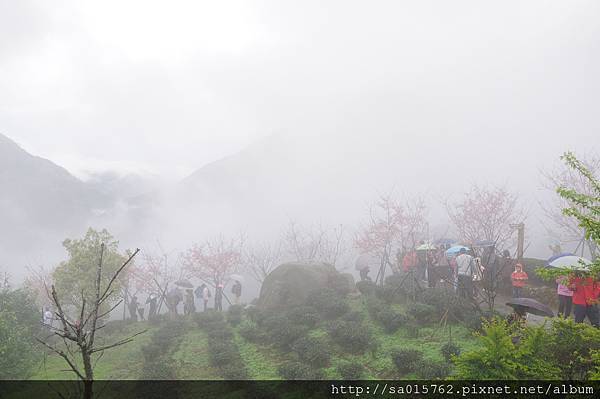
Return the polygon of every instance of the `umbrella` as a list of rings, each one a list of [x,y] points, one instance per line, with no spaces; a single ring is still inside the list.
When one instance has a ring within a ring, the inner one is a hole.
[[[417,251],[422,251],[435,250],[436,248],[433,244],[429,243],[426,243],[421,245],[416,248]]]
[[[477,247],[490,247],[495,246],[496,243],[494,241],[488,240],[479,240],[481,241],[477,241],[474,246]]]
[[[587,265],[592,263],[588,260],[579,256],[566,254],[567,255],[552,257],[555,259],[547,261],[547,267],[562,268],[577,270],[583,270],[587,269]]]
[[[355,269],[359,271],[362,270],[369,268],[372,263],[372,258],[367,254],[361,254],[357,259],[355,263]]]
[[[565,252],[555,255],[554,255],[547,260],[547,264],[551,263],[555,260],[562,257],[567,256],[577,256],[573,253],[567,252]]]
[[[512,307],[515,309],[520,308],[526,312],[536,315],[541,316],[553,317],[554,315],[552,310],[548,306],[541,303],[534,299],[530,298],[514,298],[505,304]]]
[[[193,288],[193,284],[188,280],[183,279],[176,281],[174,284],[181,287],[188,288]]]
[[[463,246],[459,245],[451,247],[452,248],[447,249],[445,253],[447,257],[451,257],[456,255],[464,248],[467,252],[469,249],[470,248]]]
[[[231,274],[230,277],[230,279],[240,282],[242,282],[244,281],[244,277],[238,274]]]

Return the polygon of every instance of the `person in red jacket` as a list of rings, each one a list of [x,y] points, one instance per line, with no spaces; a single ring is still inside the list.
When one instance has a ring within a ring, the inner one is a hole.
[[[572,300],[574,307],[574,315],[576,323],[582,323],[586,316],[594,327],[600,327],[600,313],[598,309],[598,299],[600,295],[600,283],[593,278],[578,275],[574,275],[569,280],[568,286],[573,292]]]
[[[528,277],[527,273],[523,271],[523,267],[520,263],[516,263],[514,272],[511,274],[511,278],[513,290],[513,298],[517,298],[521,297],[521,293],[522,289],[526,284]]]

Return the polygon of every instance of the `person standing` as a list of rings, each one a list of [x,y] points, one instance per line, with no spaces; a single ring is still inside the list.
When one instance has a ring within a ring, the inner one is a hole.
[[[369,267],[365,267],[359,271],[359,273],[361,281],[372,281],[368,274],[370,270],[370,268]]]
[[[522,288],[526,285],[528,278],[527,273],[523,271],[523,266],[519,263],[515,264],[515,269],[511,275],[511,280],[513,289],[512,292],[513,298],[517,298],[521,297],[522,292]]]
[[[473,257],[467,253],[466,248],[460,248],[459,254],[456,258],[457,283],[459,295],[463,298],[473,298]]]
[[[155,318],[157,311],[157,302],[158,298],[157,294],[151,293],[147,299],[145,303],[149,303],[150,306],[148,316],[148,320],[152,320]]]
[[[50,329],[52,328],[53,320],[53,314],[48,307],[47,307],[43,313],[43,323],[46,327]]]
[[[600,316],[598,308],[598,298],[600,294],[600,284],[591,277],[586,277],[575,275],[569,279],[568,287],[573,291],[572,302],[574,306],[573,311],[576,323],[581,323],[585,320],[586,316],[594,327],[600,327]]]
[[[222,307],[223,289],[224,288],[223,284],[219,283],[218,282],[216,289],[214,302],[215,300],[215,310],[220,311],[222,311]]]
[[[189,315],[195,313],[195,306],[194,297],[192,289],[187,289],[189,290],[186,290],[184,306],[184,315]]]
[[[133,321],[137,321],[137,311],[138,307],[137,296],[134,295],[131,299],[131,300],[128,307],[129,307],[130,319]]]
[[[239,305],[242,292],[242,287],[241,282],[236,280],[233,286],[232,287],[232,293],[234,296],[234,304]]]
[[[568,288],[568,278],[565,276],[561,276],[556,279],[559,304],[558,314],[560,317],[569,318],[570,314],[571,314],[572,304],[573,291]]]

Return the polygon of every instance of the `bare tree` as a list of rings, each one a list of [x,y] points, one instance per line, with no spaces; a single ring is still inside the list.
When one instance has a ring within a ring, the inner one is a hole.
[[[504,250],[514,245],[512,224],[522,223],[525,218],[524,210],[518,205],[518,197],[503,187],[489,188],[473,185],[460,201],[456,203],[446,202],[445,206],[450,219],[457,229],[461,239],[466,243],[474,244],[483,240],[493,242],[498,250]]]
[[[342,224],[335,228],[325,228],[320,222],[315,226],[304,227],[297,224],[293,221],[290,221],[283,237],[283,241],[286,254],[292,257],[295,261],[306,262],[323,262],[335,266],[344,251],[344,229]]]
[[[563,213],[563,209],[573,206],[566,199],[558,195],[554,195],[552,200],[548,203],[544,203],[540,202],[540,206],[550,224],[547,228],[551,234],[556,236],[557,240],[562,243],[576,243],[576,252],[581,251],[582,256],[585,256],[586,249],[593,260],[600,255],[600,250],[595,244],[593,240],[584,238],[585,232],[576,219],[568,216]],[[594,195],[594,189],[590,180],[575,170],[561,164],[559,168],[544,170],[540,171],[543,188],[555,194],[558,187],[564,187],[573,189],[579,193],[586,195]],[[580,162],[594,175],[600,175],[600,157],[587,157]],[[554,252],[558,252],[559,248],[553,248]],[[584,208],[579,207],[582,212],[586,212]]]
[[[361,227],[354,240],[355,247],[363,253],[371,254],[380,260],[380,267],[376,280],[382,283],[387,266],[393,267],[391,259],[395,250],[405,251],[410,248],[415,248],[416,244],[427,236],[426,207],[424,201],[420,198],[401,201],[389,195],[381,195],[375,204],[370,207],[368,221]]]
[[[111,288],[119,276],[131,262],[140,250],[138,249],[121,265],[111,277],[105,287],[101,287],[103,263],[103,258],[105,246],[101,244],[94,288],[93,303],[87,303],[85,294],[81,292],[82,305],[79,313],[74,320],[66,314],[53,284],[49,295],[55,309],[55,316],[59,323],[59,327],[51,327],[52,335],[44,339],[36,337],[37,341],[53,352],[62,357],[79,380],[83,382],[83,399],[89,399],[93,398],[94,367],[102,357],[105,351],[128,343],[133,341],[135,337],[145,332],[145,330],[113,343],[99,345],[96,341],[98,331],[105,326],[104,321],[117,306],[123,301],[121,300],[107,310],[101,310],[115,292]],[[57,336],[62,345],[50,342],[52,336]],[[83,370],[79,364],[76,358],[80,358],[83,365]]]
[[[262,284],[267,276],[280,264],[282,259],[281,242],[279,242],[273,245],[266,243],[259,244],[249,247],[244,250],[243,262],[245,269],[249,271],[252,277],[258,282]]]

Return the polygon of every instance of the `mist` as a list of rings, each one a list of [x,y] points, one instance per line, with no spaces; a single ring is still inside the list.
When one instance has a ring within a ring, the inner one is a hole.
[[[506,2],[495,5],[469,1],[404,3],[383,2],[367,7],[359,2],[305,2],[298,4],[231,2],[210,3],[178,2],[168,8],[155,2],[94,3],[67,1],[51,6],[33,0],[3,5],[0,14],[0,131],[28,152],[61,166],[104,198],[83,220],[65,227],[54,221],[50,232],[30,243],[7,246],[3,266],[19,279],[27,266],[43,264],[50,268],[65,255],[59,243],[68,236],[81,236],[87,227],[108,228],[126,248],[162,245],[178,252],[211,236],[245,234],[251,240],[276,240],[290,220],[306,224],[345,225],[349,241],[379,194],[392,192],[401,197],[424,197],[429,207],[428,221],[432,231],[453,232],[442,203],[458,198],[472,185],[503,186],[519,196],[519,203],[527,210],[528,256],[547,257],[550,241],[538,203],[551,200],[554,194],[541,188],[539,170],[556,166],[565,150],[596,157],[599,122],[596,110],[599,90],[598,4],[589,1],[572,8],[560,2]],[[18,214],[7,207],[5,214]]]

